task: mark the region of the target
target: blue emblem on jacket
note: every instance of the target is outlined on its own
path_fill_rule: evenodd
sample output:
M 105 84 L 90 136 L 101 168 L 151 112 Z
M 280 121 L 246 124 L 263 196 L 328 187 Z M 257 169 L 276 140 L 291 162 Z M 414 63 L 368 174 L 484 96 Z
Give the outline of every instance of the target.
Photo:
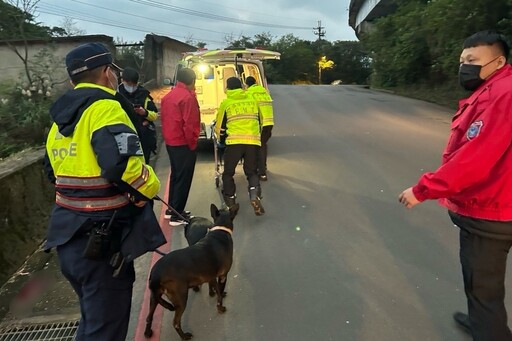
M 467 131 L 466 136 L 468 140 L 471 140 L 478 136 L 480 132 L 483 125 L 483 121 L 479 120 L 480 121 L 476 121 L 471 124 Z

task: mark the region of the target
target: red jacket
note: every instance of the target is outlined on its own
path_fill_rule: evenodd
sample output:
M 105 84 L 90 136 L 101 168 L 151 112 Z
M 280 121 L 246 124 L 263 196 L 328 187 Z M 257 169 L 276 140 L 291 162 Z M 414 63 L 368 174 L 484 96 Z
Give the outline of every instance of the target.
M 413 192 L 417 199 L 421 201 L 440 198 L 440 204 L 461 215 L 473 218 L 501 221 L 512 221 L 512 65 L 506 65 L 489 78 L 468 98 L 460 101 L 459 109 L 453 118 L 449 140 L 442 157 L 441 166 L 434 172 L 424 174 L 413 188 Z
M 196 150 L 200 129 L 200 116 L 199 105 L 194 91 L 189 90 L 184 83 L 178 82 L 176 86 L 166 95 L 161 99 L 161 114 L 162 130 L 165 143 L 170 146 L 177 146 L 188 145 L 189 149 Z

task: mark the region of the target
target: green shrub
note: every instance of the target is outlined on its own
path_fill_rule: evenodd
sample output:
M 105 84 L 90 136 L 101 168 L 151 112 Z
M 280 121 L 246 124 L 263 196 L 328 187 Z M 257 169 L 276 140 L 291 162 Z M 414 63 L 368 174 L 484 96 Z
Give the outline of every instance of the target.
M 33 87 L 26 91 L 13 83 L 4 83 L 0 85 L 0 120 L 1 124 L 0 135 L 0 158 L 6 157 L 13 153 L 20 151 L 28 147 L 43 144 L 49 127 L 51 123 L 49 111 L 52 101 L 50 97 Z

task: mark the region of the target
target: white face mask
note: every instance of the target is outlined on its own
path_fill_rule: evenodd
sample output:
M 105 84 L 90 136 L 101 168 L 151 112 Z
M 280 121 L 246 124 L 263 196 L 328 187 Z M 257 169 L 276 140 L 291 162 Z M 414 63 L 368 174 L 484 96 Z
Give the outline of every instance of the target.
M 114 76 L 115 80 L 115 84 L 119 83 L 118 82 L 118 79 L 116 73 L 111 70 L 109 66 L 109 69 L 108 69 L 110 73 Z M 109 83 L 111 87 L 111 89 L 116 90 L 117 90 L 117 86 L 116 86 L 111 82 L 110 77 L 107 76 L 108 78 Z
M 137 87 L 138 86 L 132 86 L 128 85 L 125 83 L 123 83 L 123 85 L 126 91 L 130 93 L 132 93 L 136 91 Z

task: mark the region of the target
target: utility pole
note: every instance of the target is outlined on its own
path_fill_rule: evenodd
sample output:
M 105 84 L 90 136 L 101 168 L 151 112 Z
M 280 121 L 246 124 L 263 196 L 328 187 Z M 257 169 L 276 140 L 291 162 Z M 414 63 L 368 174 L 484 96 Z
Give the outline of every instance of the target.
M 318 27 L 314 28 L 314 34 L 318 36 L 318 40 L 322 40 L 323 36 L 324 37 L 326 33 L 327 32 L 323 29 L 326 28 L 321 26 L 321 21 L 318 21 Z

